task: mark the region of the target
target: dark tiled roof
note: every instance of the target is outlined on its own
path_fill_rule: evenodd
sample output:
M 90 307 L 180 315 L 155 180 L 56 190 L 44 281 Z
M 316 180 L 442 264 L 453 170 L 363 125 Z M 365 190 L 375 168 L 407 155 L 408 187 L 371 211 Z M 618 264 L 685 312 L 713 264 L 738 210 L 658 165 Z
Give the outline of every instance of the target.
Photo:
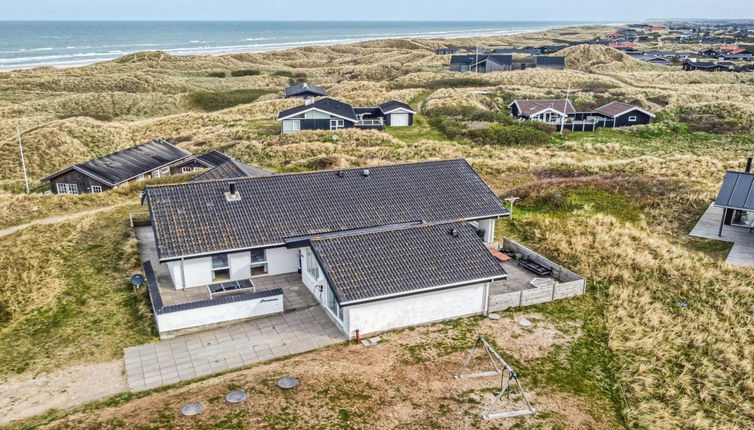
M 554 99 L 550 100 L 513 100 L 518 105 L 521 115 L 528 117 L 544 110 L 550 108 L 562 113 L 569 114 L 577 112 L 570 101 L 565 99 Z
M 285 97 L 290 97 L 310 93 L 316 94 L 322 96 L 327 96 L 327 92 L 321 87 L 307 83 L 303 83 L 287 87 L 284 91 Z
M 754 210 L 754 173 L 728 171 L 725 176 L 721 188 L 715 201 L 716 206 L 746 210 Z
M 251 166 L 232 159 L 197 176 L 188 182 L 194 182 L 223 179 L 232 179 L 256 176 L 261 176 L 272 175 L 273 173 L 267 170 L 255 166 Z
M 602 106 L 595 109 L 595 111 L 599 113 L 607 116 L 613 118 L 621 114 L 634 110 L 644 110 L 639 107 L 633 106 L 625 103 L 614 101 Z
M 513 55 L 488 55 L 465 54 L 463 55 L 453 55 L 451 58 L 451 64 L 467 64 L 471 65 L 477 63 L 477 58 L 480 63 L 486 60 L 490 60 L 502 65 L 507 65 L 512 64 Z
M 228 186 L 225 181 L 216 181 L 146 187 L 146 195 L 150 208 L 159 255 L 162 259 L 279 244 L 291 237 L 387 225 L 413 221 L 442 222 L 466 218 L 505 216 L 509 212 L 464 159 L 375 167 L 369 167 L 370 175 L 364 176 L 362 169 L 327 171 L 237 179 L 236 184 L 241 200 L 228 202 L 225 197 Z
M 190 182 L 211 181 L 219 179 L 226 179 L 247 178 L 253 176 L 266 176 L 274 174 L 268 170 L 263 169 L 259 167 L 253 166 L 231 159 L 231 160 L 205 172 L 189 181 Z
M 312 109 L 316 109 L 322 111 L 338 116 L 350 119 L 354 122 L 356 122 L 356 117 L 353 107 L 349 104 L 330 98 L 324 98 L 310 104 L 306 104 L 282 111 L 278 115 L 278 120 L 290 116 Z
M 365 233 L 359 233 L 312 239 L 310 243 L 328 281 L 341 304 L 384 296 L 397 295 L 444 286 L 474 282 L 484 282 L 505 277 L 506 273 L 491 254 L 476 233 L 476 228 L 465 222 L 426 225 Z M 452 229 L 457 232 L 457 237 L 451 234 Z
M 41 180 L 45 181 L 71 169 L 75 169 L 85 174 L 95 177 L 112 186 L 122 183 L 128 180 L 174 162 L 178 161 L 191 155 L 190 153 L 162 139 L 158 139 L 117 152 L 63 169 Z
M 215 150 L 212 150 L 198 156 L 195 158 L 211 167 L 216 167 L 227 162 L 227 161 L 231 160 L 231 157 L 219 151 Z
M 379 105 L 380 110 L 385 113 L 389 112 L 396 109 L 406 109 L 410 111 L 415 112 L 413 108 L 409 105 L 395 100 L 392 100 Z
M 492 51 L 496 54 L 519 54 L 536 55 L 540 54 L 540 49 L 533 48 L 529 49 L 525 48 L 496 48 Z

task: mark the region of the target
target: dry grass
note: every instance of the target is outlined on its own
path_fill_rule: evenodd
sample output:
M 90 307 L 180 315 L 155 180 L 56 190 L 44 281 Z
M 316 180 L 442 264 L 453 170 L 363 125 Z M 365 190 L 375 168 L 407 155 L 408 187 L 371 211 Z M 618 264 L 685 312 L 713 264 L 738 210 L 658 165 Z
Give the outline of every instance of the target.
M 701 118 L 725 103 L 731 106 L 723 115 L 741 125 L 752 125 L 753 78 L 737 74 L 688 73 L 649 66 L 603 47 L 573 47 L 566 51 L 571 71 L 530 70 L 482 75 L 441 72 L 444 59 L 431 51 L 451 40 L 372 41 L 348 46 L 301 48 L 280 52 L 209 57 L 172 57 L 162 53 L 133 55 L 119 61 L 75 69 L 14 72 L 0 80 L 0 134 L 0 180 L 5 188 L 18 190 L 19 167 L 12 135 L 17 123 L 24 131 L 31 173 L 37 178 L 71 163 L 157 137 L 180 138 L 181 146 L 196 152 L 218 147 L 243 161 L 282 171 L 289 171 L 466 157 L 499 194 L 519 193 L 526 197 L 513 223 L 501 222 L 501 229 L 588 277 L 593 294 L 543 309 L 549 320 L 578 308 L 577 320 L 603 327 L 596 332 L 584 323 L 585 346 L 571 350 L 555 346 L 551 355 L 521 364 L 543 372 L 535 384 L 543 403 L 562 405 L 570 412 L 519 425 L 524 428 L 613 428 L 622 426 L 619 410 L 630 428 L 748 429 L 754 427 L 752 321 L 754 270 L 728 267 L 686 237 L 687 231 L 715 194 L 725 169 L 740 168 L 744 157 L 754 154 L 754 145 L 746 133 L 719 136 L 687 132 L 671 121 L 632 130 L 558 136 L 548 145 L 513 149 L 460 143 L 441 138 L 423 122 L 416 133 L 339 131 L 311 132 L 278 136 L 274 113 L 300 102 L 281 99 L 279 90 L 289 82 L 279 71 L 306 73 L 308 81 L 326 86 L 333 95 L 361 106 L 392 98 L 415 102 L 420 109 L 446 105 L 467 105 L 496 110 L 515 97 L 563 97 L 569 88 L 576 103 L 590 105 L 610 97 L 636 102 L 677 121 L 685 111 Z M 16 341 L 11 357 L 49 355 L 61 366 L 88 353 L 95 359 L 117 357 L 117 347 L 146 337 L 149 315 L 119 293 L 104 331 L 86 339 L 100 322 L 82 319 L 69 329 L 42 317 L 33 332 L 14 332 L 28 315 L 56 314 L 83 293 L 72 285 L 95 285 L 103 298 L 118 290 L 134 256 L 108 242 L 77 250 L 81 239 L 101 240 L 99 218 L 80 223 L 38 227 L 5 240 L 6 249 L 23 249 L 0 257 L 3 276 L 2 303 L 12 321 L 1 327 L 3 347 Z M 281 427 L 292 417 L 324 426 L 342 424 L 338 409 L 322 409 L 320 399 L 331 399 L 333 387 L 348 388 L 344 378 L 334 378 L 321 369 L 355 366 L 343 374 L 368 396 L 363 405 L 337 398 L 334 402 L 353 405 L 351 427 L 364 424 L 357 415 L 388 427 L 404 423 L 418 428 L 427 416 L 441 428 L 473 423 L 454 413 L 474 408 L 441 397 L 457 411 L 444 415 L 426 405 L 437 405 L 438 397 L 418 398 L 410 382 L 434 390 L 441 385 L 435 370 L 452 362 L 445 356 L 428 356 L 429 364 L 405 363 L 390 343 L 379 358 L 348 347 L 342 356 L 328 350 L 282 362 L 299 370 L 312 386 L 285 398 L 268 385 L 283 365 L 261 366 L 248 373 L 160 394 L 90 417 L 79 415 L 59 425 L 114 426 L 127 415 L 129 424 L 195 426 L 176 417 L 175 406 L 191 397 L 214 398 L 233 384 L 255 390 L 256 402 L 241 423 L 260 424 L 266 413 Z M 76 199 L 44 196 L 27 197 L 6 193 L 0 199 L 10 209 L 0 220 L 7 226 L 35 216 L 111 204 L 132 198 L 113 193 Z M 185 93 L 273 88 L 279 91 L 250 104 L 211 113 L 194 111 L 185 102 Z M 458 44 L 489 46 L 521 46 L 589 38 L 610 31 L 604 28 L 578 28 L 529 35 L 453 40 Z M 208 72 L 259 69 L 257 76 L 210 78 Z M 571 376 L 593 371 L 594 386 L 576 386 Z M 236 412 L 218 406 L 218 414 L 232 424 Z M 100 303 L 93 292 L 76 311 Z M 50 287 L 30 293 L 26 286 L 42 284 Z M 114 236 L 124 233 L 114 217 Z M 561 418 L 582 411 L 581 420 Z M 678 308 L 678 300 L 688 301 L 689 308 Z M 94 119 L 98 114 L 113 117 L 108 121 Z M 479 89 L 493 90 L 491 95 L 478 94 Z M 66 343 L 82 348 L 77 355 Z M 66 268 L 74 261 L 75 274 Z

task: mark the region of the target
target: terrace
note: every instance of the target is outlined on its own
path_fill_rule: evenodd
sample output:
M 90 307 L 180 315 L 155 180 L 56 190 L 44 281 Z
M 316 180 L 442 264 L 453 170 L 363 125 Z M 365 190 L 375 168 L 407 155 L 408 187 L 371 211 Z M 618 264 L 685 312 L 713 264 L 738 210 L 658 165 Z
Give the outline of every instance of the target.
M 715 206 L 713 202 L 705 212 L 689 234 L 690 236 L 721 241 L 733 243 L 725 262 L 729 264 L 750 267 L 754 267 L 754 234 L 751 233 L 750 224 L 746 225 L 724 224 L 724 208 Z

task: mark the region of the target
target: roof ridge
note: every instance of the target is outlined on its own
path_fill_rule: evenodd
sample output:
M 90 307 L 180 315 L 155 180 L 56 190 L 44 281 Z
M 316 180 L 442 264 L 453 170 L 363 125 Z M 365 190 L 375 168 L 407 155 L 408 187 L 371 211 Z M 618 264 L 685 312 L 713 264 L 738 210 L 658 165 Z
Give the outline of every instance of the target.
M 366 166 L 358 166 L 340 169 L 332 169 L 298 172 L 276 173 L 275 175 L 265 176 L 259 176 L 239 178 L 234 178 L 233 181 L 242 181 L 253 180 L 268 177 L 283 177 L 297 175 L 304 175 L 343 171 L 352 171 L 396 166 L 441 163 L 447 163 L 462 160 L 470 167 L 472 166 L 464 158 L 460 157 L 459 158 L 436 160 L 430 160 L 414 162 L 409 162 L 380 165 Z M 224 181 L 229 181 L 229 179 L 214 179 L 205 181 L 190 183 L 158 184 L 148 186 L 145 188 L 160 188 L 180 186 L 199 183 L 208 183 Z

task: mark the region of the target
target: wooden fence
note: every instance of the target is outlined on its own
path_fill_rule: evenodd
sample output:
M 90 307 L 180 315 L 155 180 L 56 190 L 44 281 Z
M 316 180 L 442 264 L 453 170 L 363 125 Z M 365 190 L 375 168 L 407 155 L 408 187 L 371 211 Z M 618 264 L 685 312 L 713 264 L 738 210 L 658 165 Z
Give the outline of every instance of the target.
M 552 278 L 557 282 L 552 285 L 493 295 L 489 296 L 489 311 L 498 311 L 513 307 L 534 305 L 583 294 L 585 293 L 586 280 L 577 274 L 549 260 L 529 249 L 506 238 L 502 248 L 511 250 L 522 255 L 523 258 L 528 258 L 552 270 Z

